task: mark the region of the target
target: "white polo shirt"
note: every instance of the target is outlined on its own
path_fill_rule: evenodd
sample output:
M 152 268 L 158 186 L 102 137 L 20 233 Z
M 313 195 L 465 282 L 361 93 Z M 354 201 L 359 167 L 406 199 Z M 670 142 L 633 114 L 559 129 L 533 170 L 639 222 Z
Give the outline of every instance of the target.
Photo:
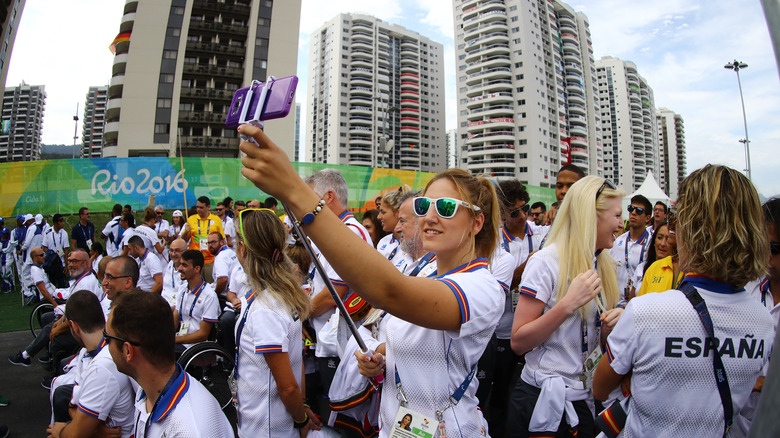
M 55 296 L 55 288 L 48 278 L 48 276 L 42 268 L 35 264 L 31 265 L 30 273 L 32 281 L 32 284 L 36 286 L 42 283 L 44 287 L 50 295 Z M 36 293 L 40 292 L 36 288 Z
M 122 239 L 119 238 L 120 224 L 121 216 L 116 216 L 107 223 L 102 231 L 102 234 L 107 237 L 105 247 L 107 255 L 114 257 L 121 255 L 122 249 Z
M 711 349 L 705 347 L 706 331 L 696 311 L 682 292 L 672 290 L 658 294 L 648 294 L 631 300 L 608 339 L 605 356 L 617 374 L 626 374 L 632 370 L 631 385 L 632 400 L 628 408 L 628 417 L 622 436 L 678 437 L 683 436 L 722 436 L 724 428 L 723 409 L 713 373 L 713 359 Z M 743 291 L 734 293 L 727 284 L 705 279 L 697 281 L 694 285 L 705 302 L 712 320 L 731 393 L 735 415 L 740 412 L 770 355 L 774 338 L 774 328 L 772 318 L 762 304 Z
M 166 391 L 161 393 L 151 412 L 147 412 L 146 403 L 146 394 L 140 386 L 136 394 L 134 424 L 135 428 L 134 432 L 135 438 L 190 437 L 234 437 L 232 428 L 216 400 L 201 383 L 182 370 L 178 362 L 175 366 L 180 374 L 170 381 Z
M 189 290 L 187 281 L 183 281 L 176 300 L 175 308 L 179 313 L 179 318 L 182 326 L 187 325 L 187 330 L 185 334 L 191 334 L 197 332 L 200 328 L 201 321 L 217 323 L 220 315 L 220 311 L 217 296 L 214 290 L 213 284 L 206 283 L 204 279 L 194 290 Z M 193 344 L 182 344 L 188 348 Z
M 282 437 L 297 438 L 299 434 L 298 430 L 293 428 L 293 418 L 286 408 L 280 397 L 275 380 L 267 363 L 265 354 L 274 353 L 288 353 L 290 365 L 297 384 L 301 386 L 302 358 L 303 347 L 301 321 L 297 315 L 291 313 L 271 295 L 265 291 L 243 299 L 241 315 L 237 318 L 235 332 L 238 346 L 237 363 L 238 375 L 237 384 L 239 435 L 249 437 Z M 238 330 L 244 320 L 243 328 L 239 337 Z
M 67 298 L 75 292 L 81 290 L 88 290 L 94 294 L 100 300 L 102 300 L 105 294 L 101 285 L 96 276 L 92 273 L 91 269 L 87 269 L 79 276 L 70 280 L 68 288 L 56 289 L 54 297 L 67 300 Z
M 161 241 L 154 228 L 150 227 L 145 224 L 141 224 L 134 229 L 134 234 L 137 235 L 143 239 L 145 248 L 152 252 L 160 261 L 160 265 L 164 266 L 168 261 L 162 254 L 157 251 L 156 244 L 161 243 Z
M 626 300 L 625 291 L 630 279 L 633 281 L 637 268 L 646 258 L 651 238 L 651 234 L 645 230 L 638 240 L 634 241 L 630 240 L 630 231 L 624 233 L 616 239 L 612 247 L 609 252 L 613 259 L 618 262 L 617 272 L 618 288 L 622 299 Z M 638 288 L 642 284 L 634 285 Z
M 137 287 L 142 290 L 147 292 L 151 291 L 157 277 L 162 276 L 162 266 L 158 257 L 148 249 L 146 249 L 143 255 L 138 259 L 139 269 L 139 278 L 137 283 Z
M 436 278 L 446 284 L 457 298 L 461 311 L 462 324 L 457 332 L 427 329 L 388 315 L 383 320 L 382 326 L 386 336 L 386 372 L 380 404 L 381 437 L 389 437 L 399 407 L 398 394 L 394 376 L 397 368 L 403 390 L 409 402 L 410 409 L 431 415 L 447 406 L 449 398 L 476 365 L 496 327 L 499 317 L 503 310 L 504 294 L 495 277 L 487 270 L 487 259 L 477 259 Z M 476 390 L 478 385 L 474 376 L 460 402 L 443 412 L 449 438 L 468 438 L 482 436 L 483 417 L 477 406 Z
M 229 283 L 231 273 L 238 263 L 238 262 L 235 252 L 225 244 L 214 257 L 212 276 L 214 280 L 214 283 L 221 278 L 227 279 Z M 226 296 L 228 290 L 228 286 L 223 290 L 222 297 Z
M 523 238 L 514 236 L 508 232 L 504 226 L 501 226 L 499 231 L 500 241 L 499 241 L 501 248 L 513 255 L 517 267 L 526 261 L 530 253 L 541 248 L 542 241 L 549 230 L 550 226 L 538 226 L 531 221 L 527 221 L 525 233 Z
M 103 339 L 99 348 L 86 354 L 93 357 L 78 380 L 79 392 L 75 391 L 70 403 L 77 406 L 78 410 L 105 423 L 108 428 L 120 427 L 122 438 L 133 436 L 134 402 L 134 393 L 128 376 L 119 372 Z
M 44 235 L 42 246 L 57 253 L 61 260 L 61 261 L 65 267 L 66 265 L 64 248 L 70 248 L 69 237 L 66 231 L 62 228 L 56 233 L 52 227 Z
M 235 222 L 233 219 L 226 215 L 224 220 L 222 220 L 222 225 L 226 236 L 231 236 L 231 241 L 234 248 L 236 243 L 237 234 Z
M 513 319 L 513 314 L 512 297 L 510 291 L 510 287 L 514 272 L 517 266 L 515 257 L 511 254 L 503 249 L 500 245 L 497 245 L 492 257 L 489 269 L 498 282 L 504 294 L 504 300 L 503 311 L 498 322 L 495 333 L 498 339 L 509 339 L 511 336 L 511 331 Z
M 248 295 L 251 289 L 247 282 L 245 273 L 240 263 L 236 263 L 232 272 L 231 272 L 227 290 L 236 294 L 239 300 Z M 226 309 L 233 309 L 233 305 L 230 301 L 226 301 Z
M 164 299 L 173 307 L 175 304 L 175 300 L 178 295 L 179 290 L 183 281 L 180 274 L 175 267 L 173 261 L 169 261 L 163 273 L 163 288 L 161 294 Z
M 339 216 L 343 223 L 354 233 L 362 238 L 368 245 L 373 245 L 368 232 L 354 217 L 352 213 L 344 212 Z M 322 254 L 315 250 L 318 258 L 324 269 L 326 274 L 334 286 L 348 286 L 335 271 L 330 265 Z M 312 285 L 313 297 L 325 289 L 325 284 L 318 272 L 309 272 L 312 277 Z M 318 332 L 331 316 L 334 312 L 325 312 L 321 315 L 309 318 L 315 331 Z M 334 357 L 338 355 L 336 351 L 330 351 L 320 357 Z M 349 288 L 341 299 L 348 296 L 353 292 Z M 314 263 L 312 263 L 311 270 L 315 269 Z M 347 337 L 343 339 L 345 346 Z
M 582 320 L 580 311 L 575 311 L 543 342 L 525 355 L 526 364 L 520 377 L 530 385 L 540 388 L 547 376 L 561 376 L 567 386 L 579 389 L 585 389 L 579 378 L 583 369 L 583 351 Z M 543 313 L 550 311 L 557 302 L 557 292 L 559 277 L 559 265 L 557 245 L 550 243 L 528 260 L 521 283 L 520 293 L 531 297 L 545 303 Z M 592 351 L 600 342 L 596 326 L 598 316 L 595 302 L 592 301 L 587 316 L 587 351 Z
M 394 249 L 398 248 L 400 242 L 394 238 L 392 231 L 391 233 L 383 237 L 377 244 L 376 248 L 383 256 L 387 258 Z

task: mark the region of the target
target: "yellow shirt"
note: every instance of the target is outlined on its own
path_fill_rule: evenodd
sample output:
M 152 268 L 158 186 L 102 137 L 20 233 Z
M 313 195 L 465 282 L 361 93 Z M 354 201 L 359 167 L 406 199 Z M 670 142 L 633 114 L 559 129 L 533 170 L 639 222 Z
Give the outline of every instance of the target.
M 671 256 L 655 261 L 647 270 L 644 275 L 641 287 L 635 296 L 640 296 L 649 293 L 665 292 L 677 286 L 683 277 L 682 272 L 679 273 L 677 281 L 673 283 L 673 266 L 672 258 Z
M 213 262 L 214 256 L 209 252 L 207 243 L 209 234 L 213 232 L 219 232 L 224 238 L 224 232 L 221 219 L 217 216 L 210 213 L 207 219 L 202 219 L 196 214 L 189 217 L 187 221 L 190 229 L 190 244 L 189 249 L 201 250 L 204 257 L 204 263 L 208 264 Z

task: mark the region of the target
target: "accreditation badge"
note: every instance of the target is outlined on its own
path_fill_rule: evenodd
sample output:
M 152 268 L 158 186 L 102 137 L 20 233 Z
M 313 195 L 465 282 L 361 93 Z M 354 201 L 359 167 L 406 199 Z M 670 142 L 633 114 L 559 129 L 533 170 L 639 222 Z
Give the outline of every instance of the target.
M 188 322 L 186 323 L 181 323 L 181 325 L 178 333 L 176 334 L 179 336 L 183 336 L 188 334 L 188 328 L 189 324 Z
M 433 438 L 438 425 L 434 415 L 424 414 L 401 406 L 396 414 L 395 419 L 391 425 L 392 428 L 390 438 Z
M 593 378 L 598 363 L 602 357 L 603 353 L 600 345 L 597 345 L 595 349 L 591 352 L 585 360 L 583 364 L 583 373 L 581 379 L 585 385 L 585 388 L 592 388 Z
M 199 238 L 198 236 L 199 249 L 202 251 L 208 251 L 208 241 L 207 236 L 200 236 Z

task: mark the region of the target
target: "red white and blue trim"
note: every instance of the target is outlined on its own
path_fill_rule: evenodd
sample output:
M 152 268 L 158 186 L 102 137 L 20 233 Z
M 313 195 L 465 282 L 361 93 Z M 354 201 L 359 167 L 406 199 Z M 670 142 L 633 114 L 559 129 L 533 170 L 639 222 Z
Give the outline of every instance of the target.
M 281 345 L 275 344 L 277 345 L 265 345 L 255 346 L 255 353 L 257 354 L 274 353 L 279 353 L 283 352 L 283 349 Z

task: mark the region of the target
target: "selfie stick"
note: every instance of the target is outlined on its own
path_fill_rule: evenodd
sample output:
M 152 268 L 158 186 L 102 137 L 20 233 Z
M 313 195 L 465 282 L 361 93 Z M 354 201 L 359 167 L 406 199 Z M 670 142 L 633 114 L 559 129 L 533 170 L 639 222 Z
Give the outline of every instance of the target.
M 317 271 L 324 282 L 339 311 L 358 345 L 363 355 L 369 356 L 373 353 L 367 347 L 360 334 L 357 327 L 348 312 L 342 300 L 336 291 L 332 283 L 326 274 L 317 256 L 314 252 L 312 248 L 307 235 L 298 224 L 297 217 L 283 203 L 282 205 L 286 213 L 291 220 L 294 229 L 311 258 Z M 383 380 L 384 378 L 382 374 L 370 379 L 376 388 Z

